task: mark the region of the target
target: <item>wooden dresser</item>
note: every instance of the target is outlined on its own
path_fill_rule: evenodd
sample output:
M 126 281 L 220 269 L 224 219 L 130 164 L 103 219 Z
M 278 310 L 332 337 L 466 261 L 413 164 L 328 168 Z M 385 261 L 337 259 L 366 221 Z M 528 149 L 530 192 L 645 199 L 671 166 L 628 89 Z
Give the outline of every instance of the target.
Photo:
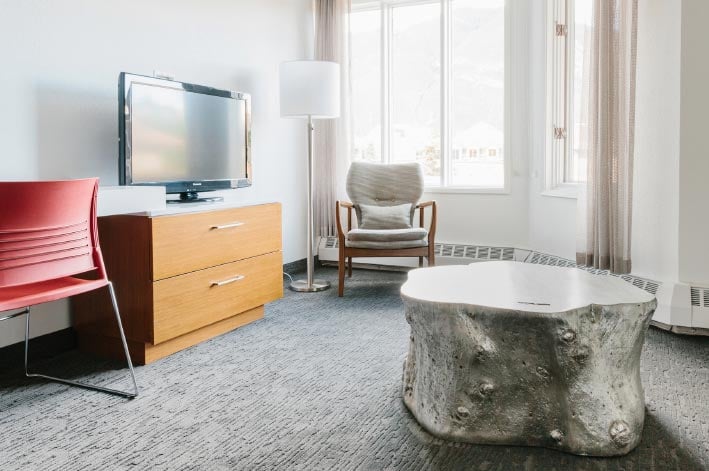
M 100 242 L 109 278 L 114 284 L 124 329 L 133 361 L 138 364 L 148 363 L 263 317 L 265 303 L 282 297 L 282 265 L 281 206 L 277 203 L 158 216 L 120 215 L 100 217 L 98 221 Z M 123 357 L 107 290 L 98 290 L 76 297 L 73 302 L 74 324 L 78 334 L 80 349 L 119 358 Z

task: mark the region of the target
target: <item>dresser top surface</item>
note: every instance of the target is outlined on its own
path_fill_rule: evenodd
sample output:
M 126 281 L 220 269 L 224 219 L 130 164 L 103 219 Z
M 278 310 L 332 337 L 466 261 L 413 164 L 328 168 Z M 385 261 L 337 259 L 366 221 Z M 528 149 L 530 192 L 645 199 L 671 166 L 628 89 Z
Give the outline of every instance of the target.
M 274 201 L 222 201 L 221 202 L 185 203 L 170 204 L 165 208 L 132 213 L 129 215 L 140 216 L 155 217 L 176 215 L 207 212 L 216 211 L 269 204 L 278 203 Z

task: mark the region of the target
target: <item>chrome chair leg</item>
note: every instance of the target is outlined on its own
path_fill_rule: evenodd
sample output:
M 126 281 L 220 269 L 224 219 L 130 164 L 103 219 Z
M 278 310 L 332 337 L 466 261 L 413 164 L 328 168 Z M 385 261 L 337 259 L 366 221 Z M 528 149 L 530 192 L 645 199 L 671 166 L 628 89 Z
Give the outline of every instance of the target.
M 30 373 L 28 365 L 30 313 L 30 308 L 26 308 L 25 345 L 25 353 L 24 357 L 25 371 L 25 376 L 30 377 L 41 378 L 69 385 L 80 387 L 85 389 L 103 392 L 128 398 L 133 398 L 137 397 L 139 392 L 134 370 L 130 356 L 125 335 L 123 329 L 122 324 L 112 283 L 109 282 L 108 286 L 114 311 L 126 358 L 132 379 L 134 392 L 129 392 L 108 388 L 97 386 L 75 381 L 51 376 L 37 373 Z

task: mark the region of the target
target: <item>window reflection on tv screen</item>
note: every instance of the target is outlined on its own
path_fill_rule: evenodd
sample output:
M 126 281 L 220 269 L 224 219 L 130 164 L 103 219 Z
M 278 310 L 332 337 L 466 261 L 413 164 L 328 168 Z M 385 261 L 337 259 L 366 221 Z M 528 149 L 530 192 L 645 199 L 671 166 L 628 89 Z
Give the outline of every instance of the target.
M 245 130 L 246 110 L 244 101 L 139 83 L 133 83 L 129 96 L 131 119 L 130 131 L 131 135 L 132 182 L 137 183 L 190 180 L 237 179 L 246 177 L 246 136 Z

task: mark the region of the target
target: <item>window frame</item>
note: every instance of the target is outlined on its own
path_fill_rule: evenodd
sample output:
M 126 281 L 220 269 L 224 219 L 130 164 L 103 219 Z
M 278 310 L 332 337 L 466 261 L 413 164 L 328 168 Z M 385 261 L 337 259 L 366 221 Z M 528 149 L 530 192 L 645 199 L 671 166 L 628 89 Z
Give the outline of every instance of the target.
M 511 190 L 510 125 L 510 86 L 511 82 L 510 65 L 510 43 L 511 39 L 510 16 L 510 0 L 504 0 L 504 81 L 503 104 L 503 187 L 492 187 L 453 185 L 448 184 L 450 179 L 451 143 L 450 110 L 452 82 L 451 75 L 452 61 L 451 42 L 452 38 L 451 17 L 451 3 L 455 0 L 389 0 L 359 1 L 353 0 L 351 8 L 352 13 L 363 11 L 380 10 L 380 39 L 381 95 L 380 99 L 381 139 L 381 163 L 389 163 L 391 155 L 391 76 L 392 54 L 391 41 L 393 29 L 393 19 L 392 10 L 397 7 L 424 4 L 440 4 L 440 44 L 441 50 L 440 97 L 440 138 L 441 172 L 439 186 L 425 186 L 425 193 L 509 194 Z
M 574 133 L 575 129 L 574 116 L 574 75 L 575 53 L 574 41 L 575 35 L 575 0 L 547 0 L 545 24 L 546 40 L 546 67 L 545 166 L 545 177 L 542 195 L 565 198 L 578 198 L 579 187 L 585 183 L 569 181 L 567 172 L 570 165 L 569 160 L 573 154 Z M 560 139 L 555 137 L 555 128 L 564 128 L 565 136 Z M 563 36 L 557 35 L 557 25 L 562 25 L 565 29 Z

